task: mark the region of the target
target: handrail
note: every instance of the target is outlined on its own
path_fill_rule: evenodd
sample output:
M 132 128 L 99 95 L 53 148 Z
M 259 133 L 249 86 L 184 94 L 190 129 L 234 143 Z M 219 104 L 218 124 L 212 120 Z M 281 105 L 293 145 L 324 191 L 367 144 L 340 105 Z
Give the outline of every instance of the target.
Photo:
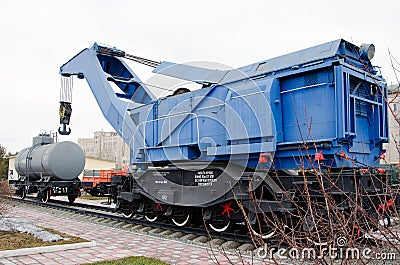
M 152 122 L 160 121 L 161 120 L 168 119 L 168 132 L 172 133 L 171 128 L 171 118 L 185 115 L 187 116 L 183 118 L 186 119 L 186 117 L 190 115 L 194 116 L 195 122 L 196 120 L 197 134 L 197 142 L 198 144 L 200 139 L 199 130 L 199 125 L 198 118 L 197 114 L 190 112 L 186 112 L 184 113 L 175 113 L 170 115 L 166 115 L 158 118 L 157 119 L 142 121 L 144 122 L 139 123 L 137 127 L 144 126 L 143 129 L 143 133 L 144 137 L 143 142 L 143 147 L 144 149 L 151 148 L 153 148 L 146 143 L 146 124 Z M 164 148 L 177 146 L 172 144 L 171 140 L 172 141 L 171 137 L 169 137 L 170 145 L 162 146 Z

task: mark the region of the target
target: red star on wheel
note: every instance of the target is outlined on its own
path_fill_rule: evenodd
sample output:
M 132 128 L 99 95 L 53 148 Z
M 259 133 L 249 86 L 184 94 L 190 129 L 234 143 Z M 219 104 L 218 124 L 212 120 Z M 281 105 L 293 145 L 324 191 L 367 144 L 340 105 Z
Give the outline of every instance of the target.
M 227 202 L 225 205 L 221 205 L 221 206 L 224 210 L 222 211 L 221 215 L 224 215 L 226 213 L 229 219 L 230 217 L 230 212 L 235 210 L 230 206 L 232 205 L 232 201 L 229 201 L 231 202 Z

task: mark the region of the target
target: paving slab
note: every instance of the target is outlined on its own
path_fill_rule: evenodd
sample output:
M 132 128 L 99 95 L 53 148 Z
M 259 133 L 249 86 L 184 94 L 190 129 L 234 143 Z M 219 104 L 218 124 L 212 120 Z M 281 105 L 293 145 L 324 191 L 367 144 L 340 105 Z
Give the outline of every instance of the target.
M 52 213 L 43 208 L 36 208 L 28 205 L 20 204 L 16 204 L 9 213 L 10 216 L 21 218 L 29 221 L 39 226 L 49 228 L 64 233 L 81 237 L 91 242 L 95 242 L 95 246 L 72 249 L 55 249 L 50 253 L 23 253 L 19 256 L 7 257 L 0 258 L 0 264 L 10 265 L 15 264 L 44 264 L 48 265 L 57 264 L 77 264 L 88 263 L 105 260 L 117 259 L 130 256 L 144 256 L 159 259 L 170 264 L 230 264 L 229 260 L 232 262 L 240 262 L 240 258 L 234 254 L 228 254 L 229 261 L 225 253 L 206 246 L 200 246 L 172 239 L 162 238 L 153 235 L 143 234 L 137 232 L 115 228 L 109 226 L 91 222 L 85 218 L 74 219 Z M 253 261 L 249 256 L 250 264 L 258 264 Z

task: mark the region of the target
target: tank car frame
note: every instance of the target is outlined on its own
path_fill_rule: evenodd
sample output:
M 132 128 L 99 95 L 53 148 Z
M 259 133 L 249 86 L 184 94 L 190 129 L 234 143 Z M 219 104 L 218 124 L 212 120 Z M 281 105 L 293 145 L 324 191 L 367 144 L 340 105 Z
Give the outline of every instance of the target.
M 50 197 L 61 196 L 67 196 L 70 203 L 73 203 L 77 197 L 81 196 L 81 189 L 83 185 L 87 186 L 92 184 L 90 183 L 83 183 L 77 178 L 74 180 L 55 180 L 50 177 L 44 177 L 41 179 L 32 181 L 24 176 L 19 179 L 10 181 L 10 185 L 11 184 L 15 185 L 16 190 L 15 194 L 21 198 L 25 198 L 28 194 L 35 193 L 37 198 L 41 199 L 43 203 L 47 203 Z

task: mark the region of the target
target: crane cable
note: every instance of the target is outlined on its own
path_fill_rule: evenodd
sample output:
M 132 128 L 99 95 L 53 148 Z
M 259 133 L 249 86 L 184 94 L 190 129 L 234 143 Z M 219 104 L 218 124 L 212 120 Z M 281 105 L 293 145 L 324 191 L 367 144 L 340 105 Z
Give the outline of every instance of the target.
M 118 49 L 114 47 L 111 47 L 107 45 L 104 45 L 96 43 L 93 46 L 96 52 L 102 54 L 108 55 L 111 56 L 122 57 L 154 68 L 158 67 L 161 63 L 161 62 L 154 61 L 152 60 L 137 56 L 128 54 L 123 51 Z
M 159 62 L 144 58 L 128 54 L 125 54 L 124 58 L 131 60 L 144 65 L 155 68 L 159 66 L 162 63 L 160 62 Z
M 151 67 L 156 68 L 162 63 L 160 62 L 156 61 L 137 56 L 125 53 L 124 51 L 118 49 L 95 43 L 95 45 L 97 53 L 119 57 L 121 57 L 138 63 Z M 154 85 L 148 84 L 142 82 L 136 81 L 138 83 L 142 85 L 151 86 L 162 90 L 174 92 L 174 90 Z
M 144 65 L 155 68 L 159 66 L 162 63 L 148 59 L 141 57 L 128 54 L 124 54 L 124 58 L 131 60 Z M 159 86 L 154 85 L 145 83 L 143 82 L 138 82 L 137 80 L 137 83 L 156 88 L 167 91 L 173 92 L 176 90 L 161 87 Z

